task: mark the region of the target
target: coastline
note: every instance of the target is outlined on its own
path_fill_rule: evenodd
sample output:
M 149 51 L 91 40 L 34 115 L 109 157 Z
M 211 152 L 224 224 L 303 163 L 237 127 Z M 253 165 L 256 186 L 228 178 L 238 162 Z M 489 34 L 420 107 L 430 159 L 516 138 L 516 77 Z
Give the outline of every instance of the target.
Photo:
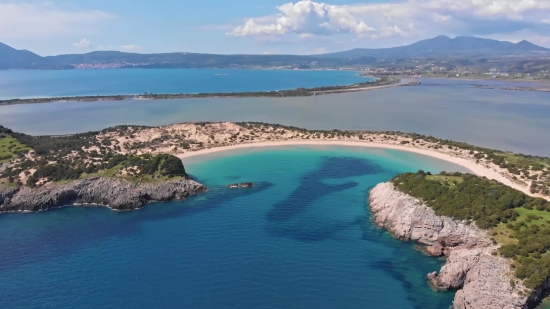
M 437 257 L 445 256 L 445 263 L 439 271 L 435 271 L 427 275 L 428 282 L 435 290 L 457 290 L 451 308 L 460 309 L 483 308 L 490 309 L 504 308 L 511 309 L 526 309 L 540 301 L 542 289 L 538 288 L 531 291 L 527 290 L 522 280 L 512 279 L 509 274 L 513 272 L 512 261 L 496 254 L 499 246 L 491 240 L 489 231 L 478 227 L 475 223 L 458 220 L 438 214 L 421 200 L 399 190 L 390 181 L 376 185 L 370 192 L 368 200 L 373 223 L 378 227 L 388 231 L 394 238 L 404 241 L 411 241 L 421 245 L 427 255 Z
M 176 155 L 179 158 L 183 160 L 190 157 L 203 155 L 239 149 L 284 146 L 343 146 L 362 147 L 384 149 L 404 151 L 422 155 L 446 161 L 463 167 L 478 176 L 485 177 L 495 180 L 531 196 L 539 197 L 540 195 L 531 193 L 527 187 L 523 187 L 511 181 L 497 172 L 473 161 L 432 150 L 425 149 L 409 146 L 388 144 L 372 142 L 331 141 L 304 141 L 297 140 L 293 141 L 260 142 L 210 148 Z
M 151 94 L 129 94 L 107 95 L 85 96 L 51 97 L 17 99 L 19 98 L 0 100 L 0 106 L 4 106 L 24 104 L 35 104 L 61 102 L 86 102 L 109 101 L 142 100 L 164 100 L 187 99 L 220 98 L 258 98 L 263 97 L 272 98 L 295 97 L 302 97 L 324 95 L 342 93 L 363 91 L 410 85 L 415 84 L 415 81 L 409 78 L 383 78 L 372 76 L 364 76 L 358 75 L 359 77 L 370 78 L 374 78 L 373 81 L 357 83 L 349 85 L 343 85 L 325 86 L 309 88 L 299 88 L 283 90 L 239 92 L 231 93 L 217 93 L 213 92 L 203 93 L 183 93 L 161 94 L 149 93 Z

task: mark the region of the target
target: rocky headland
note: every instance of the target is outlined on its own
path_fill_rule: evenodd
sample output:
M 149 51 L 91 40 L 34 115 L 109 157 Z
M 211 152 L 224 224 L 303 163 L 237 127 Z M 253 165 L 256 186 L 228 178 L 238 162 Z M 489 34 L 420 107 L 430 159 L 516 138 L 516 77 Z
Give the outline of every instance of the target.
M 426 206 L 418 199 L 396 189 L 392 183 L 381 183 L 371 190 L 369 200 L 374 222 L 378 226 L 386 229 L 395 237 L 401 240 L 417 242 L 427 246 L 425 251 L 432 256 L 446 256 L 446 262 L 439 272 L 428 274 L 428 279 L 433 286 L 442 290 L 457 290 L 453 304 L 454 309 L 478 308 L 489 309 L 512 309 L 529 308 L 531 304 L 535 303 L 540 295 L 540 290 L 528 293 L 521 280 L 516 279 L 513 274 L 511 260 L 493 254 L 499 248 L 488 238 L 487 231 L 477 228 L 474 224 L 436 215 L 433 209 Z
M 0 212 L 31 212 L 42 211 L 69 205 L 102 206 L 119 211 L 139 209 L 148 203 L 175 200 L 182 200 L 190 196 L 206 191 L 206 186 L 189 179 L 183 179 L 151 183 L 143 182 L 134 182 L 122 179 L 103 177 L 96 177 L 88 179 L 77 180 L 64 184 L 52 184 L 35 188 L 23 186 L 0 189 Z

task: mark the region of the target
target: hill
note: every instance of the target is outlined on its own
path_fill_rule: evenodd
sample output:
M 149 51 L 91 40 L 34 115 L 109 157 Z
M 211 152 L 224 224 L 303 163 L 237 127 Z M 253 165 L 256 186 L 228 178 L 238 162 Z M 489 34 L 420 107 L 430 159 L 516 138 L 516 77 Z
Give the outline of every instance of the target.
M 18 50 L 4 44 L 0 43 L 0 69 L 71 69 L 76 67 L 95 68 L 122 68 L 126 67 L 153 68 L 228 68 L 267 67 L 278 67 L 282 66 L 305 69 L 317 67 L 330 67 L 361 66 L 373 64 L 380 58 L 401 59 L 411 57 L 442 57 L 459 55 L 467 57 L 473 56 L 486 57 L 493 57 L 507 55 L 528 55 L 543 51 L 550 52 L 550 50 L 536 45 L 524 40 L 518 43 L 471 37 L 457 37 L 453 39 L 446 36 L 439 36 L 434 38 L 420 41 L 410 45 L 400 47 L 377 49 L 358 49 L 321 55 L 230 55 L 190 53 L 183 52 L 148 54 L 130 53 L 115 51 L 98 51 L 82 54 L 72 54 L 43 57 L 26 50 Z
M 38 55 L 26 50 L 18 50 L 11 47 L 0 42 L 0 69 L 28 69 L 41 66 L 43 62 L 43 58 Z
M 341 52 L 326 54 L 322 57 L 339 58 L 370 57 L 383 58 L 417 57 L 428 56 L 470 55 L 487 57 L 490 56 L 531 54 L 535 52 L 546 51 L 550 51 L 550 49 L 538 46 L 525 40 L 517 43 L 472 37 L 459 36 L 453 39 L 446 36 L 439 36 L 434 38 L 420 41 L 407 46 L 377 49 L 362 49 L 360 48 Z

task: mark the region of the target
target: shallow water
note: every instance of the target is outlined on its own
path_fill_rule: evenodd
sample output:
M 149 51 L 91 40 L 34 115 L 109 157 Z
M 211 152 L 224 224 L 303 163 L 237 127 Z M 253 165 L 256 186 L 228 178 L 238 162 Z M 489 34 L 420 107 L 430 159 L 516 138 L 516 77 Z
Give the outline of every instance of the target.
M 427 86 L 400 87 L 371 91 L 299 98 L 197 99 L 177 100 L 97 102 L 75 102 L 4 106 L 0 107 L 0 124 L 18 131 L 30 134 L 63 134 L 102 129 L 111 126 L 124 124 L 159 125 L 191 121 L 256 121 L 298 126 L 313 129 L 392 130 L 413 132 L 466 142 L 486 147 L 538 155 L 550 156 L 550 93 L 537 92 L 478 89 L 463 85 L 445 86 Z M 448 84 L 449 80 L 429 80 L 433 83 L 444 82 Z
M 427 286 L 425 274 L 441 267 L 442 260 L 425 256 L 413 249 L 413 244 L 397 241 L 371 224 L 366 198 L 370 188 L 398 173 L 422 169 L 434 172 L 460 170 L 458 166 L 418 155 L 396 151 L 347 147 L 276 147 L 220 153 L 185 159 L 187 171 L 210 188 L 209 192 L 186 201 L 151 205 L 140 211 L 121 214 L 98 208 L 67 208 L 36 214 L 10 214 L 0 216 L 0 274 L 0 308 L 301 308 L 397 308 L 448 309 L 454 293 L 435 293 Z M 253 189 L 228 190 L 224 184 L 251 180 L 257 184 Z

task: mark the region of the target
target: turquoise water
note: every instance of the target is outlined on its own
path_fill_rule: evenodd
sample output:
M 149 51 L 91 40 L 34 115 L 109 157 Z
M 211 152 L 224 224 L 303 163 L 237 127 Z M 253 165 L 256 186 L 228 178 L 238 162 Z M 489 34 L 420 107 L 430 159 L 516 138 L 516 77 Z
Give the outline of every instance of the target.
M 271 70 L 217 69 L 108 69 L 104 70 L 24 70 L 0 71 L 0 99 L 96 95 L 139 94 L 146 92 L 151 93 L 196 93 L 265 91 L 295 89 L 301 87 L 309 88 L 321 86 L 345 85 L 368 81 L 373 79 L 359 76 L 357 72 L 348 71 Z
M 366 199 L 370 188 L 398 173 L 422 169 L 434 172 L 460 170 L 459 166 L 404 152 L 342 147 L 288 147 L 237 151 L 184 160 L 187 171 L 210 188 L 209 192 L 186 201 L 151 205 L 142 210 L 128 213 L 117 213 L 98 208 L 67 208 L 36 214 L 9 214 L 0 216 L 0 292 L 0 308 L 198 308 L 397 308 L 448 309 L 454 293 L 435 293 L 427 286 L 425 274 L 441 267 L 442 260 L 427 257 L 413 249 L 413 244 L 397 241 L 371 224 Z M 257 184 L 253 189 L 228 190 L 224 184 L 251 180 Z

